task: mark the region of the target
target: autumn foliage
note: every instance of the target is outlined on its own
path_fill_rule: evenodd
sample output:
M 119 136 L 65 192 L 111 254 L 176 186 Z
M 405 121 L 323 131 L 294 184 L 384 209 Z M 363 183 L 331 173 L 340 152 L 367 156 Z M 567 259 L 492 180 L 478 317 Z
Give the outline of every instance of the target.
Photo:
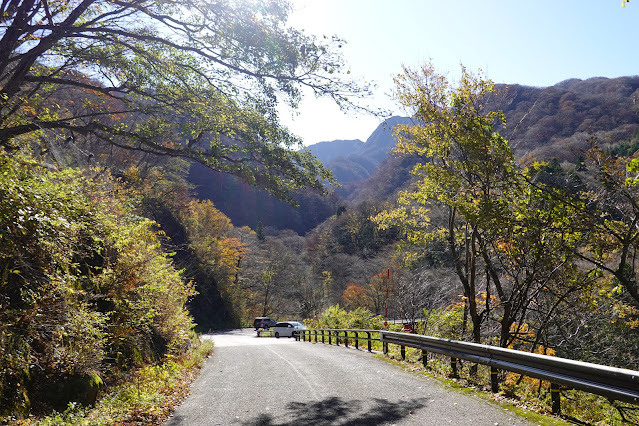
M 366 290 L 363 286 L 355 284 L 351 284 L 346 287 L 342 296 L 342 300 L 345 307 L 351 309 L 362 308 L 366 308 L 370 306 L 371 302 Z
M 26 414 L 48 408 L 64 408 L 69 400 L 92 402 L 101 384 L 112 382 L 132 368 L 157 360 L 164 355 L 181 353 L 190 343 L 192 322 L 185 307 L 187 300 L 195 294 L 193 288 L 174 267 L 169 256 L 162 250 L 153 222 L 135 214 L 125 189 L 114 179 L 93 169 L 53 172 L 22 156 L 9 156 L 0 152 L 0 398 L 1 414 Z

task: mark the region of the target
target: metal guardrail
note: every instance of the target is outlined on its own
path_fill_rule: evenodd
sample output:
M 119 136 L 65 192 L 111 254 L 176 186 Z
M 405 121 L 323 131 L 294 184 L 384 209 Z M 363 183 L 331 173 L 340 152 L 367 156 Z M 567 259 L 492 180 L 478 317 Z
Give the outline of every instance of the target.
M 499 370 L 514 372 L 551 382 L 552 409 L 554 413 L 560 412 L 560 385 L 596 394 L 610 399 L 639 404 L 639 371 L 618 368 L 498 347 L 413 334 L 379 330 L 325 329 L 310 329 L 299 332 L 298 340 L 311 341 L 314 336 L 316 343 L 320 337 L 323 344 L 327 338 L 329 345 L 334 338 L 339 346 L 340 338 L 348 347 L 348 339 L 354 340 L 357 348 L 359 340 L 367 340 L 369 352 L 373 341 L 382 341 L 384 355 L 388 353 L 388 344 L 400 345 L 401 358 L 405 360 L 405 347 L 422 349 L 422 363 L 427 366 L 427 353 L 431 352 L 450 357 L 453 376 L 457 376 L 457 360 L 461 359 L 491 367 L 491 390 L 497 393 L 499 389 Z M 379 339 L 372 338 L 372 333 L 379 333 Z M 366 338 L 359 337 L 359 333 L 368 333 Z
M 571 388 L 582 390 L 616 400 L 639 404 L 639 371 L 618 368 L 514 350 L 492 346 L 451 340 L 427 336 L 387 331 L 380 331 L 380 339 L 383 343 L 384 353 L 388 352 L 388 343 L 400 345 L 403 359 L 405 355 L 405 346 L 450 356 L 454 375 L 456 372 L 456 359 L 462 359 L 491 367 L 491 388 L 495 393 L 498 389 L 498 370 L 510 371 L 545 380 L 550 382 L 553 405 L 553 412 L 560 412 L 559 385 L 564 385 Z M 425 352 L 421 358 L 426 359 Z
M 380 330 L 343 329 L 305 329 L 298 332 L 296 339 L 306 341 L 307 337 L 309 342 L 314 338 L 316 343 L 321 340 L 322 343 L 332 344 L 333 340 L 338 347 L 341 340 L 347 348 L 350 340 L 354 341 L 354 345 L 356 349 L 359 349 L 359 341 L 368 341 L 367 347 L 368 351 L 372 353 L 372 342 L 381 340 L 378 338 L 373 338 L 372 335 L 375 334 L 379 335 Z M 362 333 L 366 333 L 366 337 L 360 337 Z

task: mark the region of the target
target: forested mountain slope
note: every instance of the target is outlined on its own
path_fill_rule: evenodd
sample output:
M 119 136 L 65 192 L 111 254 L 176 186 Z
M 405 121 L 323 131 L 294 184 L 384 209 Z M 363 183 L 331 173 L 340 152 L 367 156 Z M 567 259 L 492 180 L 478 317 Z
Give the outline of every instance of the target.
M 539 88 L 516 85 L 496 87 L 503 92 L 495 97 L 495 106 L 505 112 L 508 127 L 502 132 L 509 141 L 516 155 L 522 157 L 545 159 L 556 158 L 562 161 L 575 162 L 589 146 L 589 137 L 596 136 L 599 143 L 610 145 L 632 138 L 639 128 L 639 76 L 609 79 L 599 77 L 585 80 L 571 79 L 546 88 Z
M 215 206 L 227 215 L 236 226 L 248 226 L 255 230 L 258 223 L 273 229 L 290 229 L 302 235 L 309 231 L 335 213 L 338 201 L 335 196 L 322 197 L 316 193 L 308 192 L 294 196 L 300 207 L 296 208 L 285 202 L 278 200 L 264 191 L 251 186 L 230 175 L 213 171 L 195 162 L 191 167 L 188 177 L 188 181 L 195 186 L 195 193 L 197 198 L 211 200 Z
M 321 197 L 314 193 L 299 194 L 295 197 L 300 207 L 295 208 L 284 202 L 277 200 L 264 191 L 252 187 L 234 177 L 213 171 L 197 163 L 192 164 L 188 178 L 189 182 L 193 184 L 198 198 L 210 200 L 238 226 L 247 226 L 255 228 L 259 222 L 272 229 L 290 229 L 302 235 L 308 232 L 335 213 L 337 208 L 341 203 L 340 198 L 350 198 L 350 193 L 360 187 L 357 183 L 365 182 L 384 161 L 389 161 L 395 142 L 392 131 L 393 127 L 401 123 L 410 123 L 410 119 L 402 117 L 393 117 L 382 122 L 365 143 L 358 140 L 341 140 L 317 143 L 307 148 L 331 170 L 343 188 L 337 188 L 337 196 Z M 388 194 L 397 188 L 393 185 L 386 185 Z M 400 175 L 407 175 L 407 169 L 403 169 Z
M 355 154 L 363 148 L 364 142 L 358 139 L 354 140 L 338 140 L 321 142 L 308 146 L 308 149 L 321 161 L 325 164 L 330 163 L 335 157 L 346 157 Z
M 556 159 L 560 163 L 567 162 L 575 164 L 583 159 L 585 151 L 595 142 L 606 149 L 620 149 L 629 155 L 639 147 L 634 141 L 639 129 L 639 77 L 593 78 L 585 80 L 571 79 L 546 88 L 517 85 L 497 85 L 492 101 L 492 108 L 502 110 L 506 118 L 506 127 L 501 129 L 501 133 L 508 141 L 515 155 L 525 162 Z M 415 158 L 385 158 L 366 180 L 345 184 L 340 194 L 350 200 L 383 199 L 407 184 L 411 176 L 409 172 L 415 163 Z M 328 162 L 327 167 L 332 169 L 333 164 Z
M 613 78 L 570 79 L 547 88 L 526 86 L 517 84 L 496 86 L 497 91 L 492 99 L 492 108 L 504 110 L 507 126 L 500 131 L 509 141 L 516 156 L 529 161 L 533 159 L 545 160 L 555 158 L 560 162 L 578 163 L 593 139 L 607 147 L 630 141 L 639 129 L 639 76 Z M 317 143 L 308 147 L 334 174 L 343 187 L 336 191 L 345 200 L 384 200 L 408 182 L 415 160 L 407 157 L 393 158 L 390 154 L 396 142 L 392 130 L 398 124 L 410 124 L 412 120 L 406 117 L 393 117 L 383 121 L 364 143 L 358 140 L 341 140 Z M 340 203 L 337 198 L 322 199 L 316 196 L 298 196 L 301 208 L 297 209 L 276 200 L 264 192 L 254 189 L 232 177 L 218 174 L 195 164 L 191 170 L 189 181 L 194 184 L 199 198 L 210 199 L 238 226 L 247 225 L 253 227 L 259 222 L 275 229 L 292 229 L 301 234 L 308 232 L 332 214 Z

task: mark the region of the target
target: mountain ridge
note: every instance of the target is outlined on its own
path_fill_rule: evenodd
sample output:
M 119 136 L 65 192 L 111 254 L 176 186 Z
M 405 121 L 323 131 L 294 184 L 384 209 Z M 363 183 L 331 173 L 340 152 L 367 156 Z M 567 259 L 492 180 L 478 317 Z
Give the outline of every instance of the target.
M 585 80 L 575 79 L 566 80 L 549 87 L 534 87 L 516 84 L 508 85 L 496 85 L 496 93 L 492 99 L 491 108 L 504 110 L 508 126 L 499 132 L 509 141 L 515 155 L 524 162 L 556 159 L 563 164 L 577 164 L 594 140 L 607 149 L 639 137 L 639 76 L 612 78 L 597 77 Z M 400 123 L 413 124 L 413 119 L 396 116 L 383 121 L 364 143 L 359 140 L 325 141 L 305 148 L 315 154 L 333 173 L 342 186 L 336 191 L 339 196 L 324 200 L 308 194 L 300 196 L 301 207 L 297 209 L 272 200 L 269 195 L 210 172 L 196 165 L 191 168 L 190 182 L 195 185 L 199 199 L 209 199 L 238 226 L 248 225 L 252 227 L 259 221 L 276 229 L 293 229 L 300 234 L 306 233 L 334 213 L 337 206 L 347 201 L 354 202 L 369 200 L 383 201 L 390 199 L 396 191 L 407 186 L 412 177 L 410 170 L 418 160 L 410 157 L 397 157 L 388 155 L 396 142 L 391 128 Z
M 409 117 L 393 116 L 381 122 L 364 143 L 359 140 L 346 141 L 340 140 L 319 142 L 305 148 L 313 153 L 334 175 L 341 184 L 348 184 L 367 179 L 385 158 L 389 156 L 396 143 L 393 133 L 393 128 L 399 124 L 407 124 L 413 121 Z

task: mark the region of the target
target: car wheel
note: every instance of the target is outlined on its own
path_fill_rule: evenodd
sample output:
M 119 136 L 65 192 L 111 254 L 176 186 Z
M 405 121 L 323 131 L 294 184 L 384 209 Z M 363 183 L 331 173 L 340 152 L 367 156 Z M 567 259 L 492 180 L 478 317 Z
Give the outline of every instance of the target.
M 278 338 L 280 337 L 279 332 L 275 332 L 275 337 Z

